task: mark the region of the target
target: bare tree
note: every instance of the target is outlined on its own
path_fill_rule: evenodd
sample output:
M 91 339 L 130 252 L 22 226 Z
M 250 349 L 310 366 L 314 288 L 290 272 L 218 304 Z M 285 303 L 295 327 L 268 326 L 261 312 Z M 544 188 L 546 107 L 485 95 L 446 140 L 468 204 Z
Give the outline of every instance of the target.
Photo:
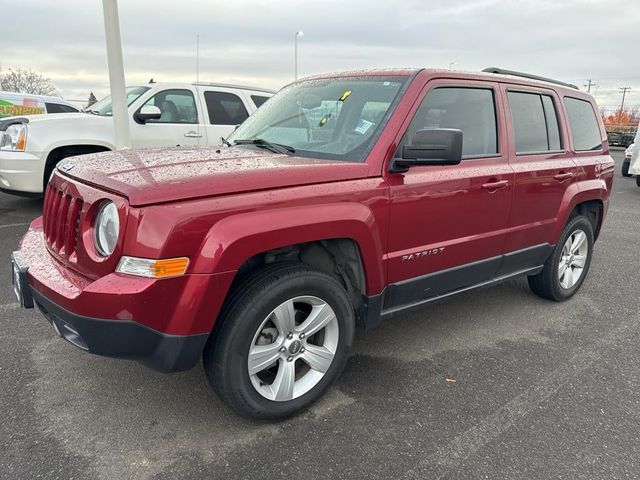
M 30 69 L 10 69 L 4 73 L 0 73 L 0 90 L 23 93 L 42 95 L 57 95 L 58 92 L 49 79 L 38 73 Z

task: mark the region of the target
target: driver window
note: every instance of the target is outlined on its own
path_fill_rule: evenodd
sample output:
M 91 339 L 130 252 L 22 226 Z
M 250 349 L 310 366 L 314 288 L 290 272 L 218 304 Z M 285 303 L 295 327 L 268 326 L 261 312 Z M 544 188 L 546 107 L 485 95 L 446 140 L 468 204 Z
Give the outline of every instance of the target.
M 421 104 L 404 136 L 396 153 L 396 157 L 400 156 L 403 145 L 409 144 L 415 133 L 419 130 L 433 128 L 450 128 L 463 130 L 463 157 L 472 157 L 494 155 L 498 153 L 497 130 L 494 95 L 492 90 L 487 88 L 440 87 L 432 90 L 426 95 Z
M 190 90 L 172 89 L 174 90 L 165 90 L 158 93 L 149 99 L 143 106 L 155 106 L 159 108 L 162 114 L 159 119 L 152 120 L 148 120 L 147 123 L 164 123 L 193 124 L 197 123 L 197 111 L 193 94 Z

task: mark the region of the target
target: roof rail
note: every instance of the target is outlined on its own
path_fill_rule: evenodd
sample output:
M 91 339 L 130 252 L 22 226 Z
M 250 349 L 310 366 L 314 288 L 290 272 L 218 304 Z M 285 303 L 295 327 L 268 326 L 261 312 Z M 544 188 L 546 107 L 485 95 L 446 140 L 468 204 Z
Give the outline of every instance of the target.
M 514 71 L 509 70 L 496 67 L 485 68 L 482 72 L 505 75 L 510 75 L 541 81 L 560 85 L 578 90 L 579 89 L 576 85 L 552 79 L 544 77 L 526 73 Z
M 242 89 L 255 91 L 274 94 L 277 91 L 260 87 L 256 87 L 244 85 L 232 84 L 212 82 L 194 82 L 193 85 L 196 86 L 205 86 L 214 87 L 231 88 Z

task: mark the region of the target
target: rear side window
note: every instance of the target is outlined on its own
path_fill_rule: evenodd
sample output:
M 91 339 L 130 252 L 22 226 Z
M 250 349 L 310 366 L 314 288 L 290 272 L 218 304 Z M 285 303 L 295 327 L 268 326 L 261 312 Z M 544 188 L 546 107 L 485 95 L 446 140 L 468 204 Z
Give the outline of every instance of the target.
M 47 113 L 77 113 L 78 110 L 70 106 L 61 104 L 45 102 Z
M 492 90 L 483 88 L 443 87 L 431 90 L 425 97 L 404 136 L 396 155 L 400 155 L 402 145 L 409 144 L 417 131 L 424 129 L 445 128 L 460 129 L 463 133 L 463 156 L 469 157 L 494 155 L 498 153 L 497 129 L 494 96 Z M 375 114 L 375 106 L 371 107 L 371 113 Z
M 239 125 L 248 117 L 248 113 L 244 104 L 240 98 L 234 94 L 226 92 L 220 92 L 206 91 L 204 95 L 210 123 L 216 125 Z
M 569 120 L 574 147 L 576 151 L 581 151 L 598 150 L 602 148 L 602 142 L 600 130 L 593 108 L 590 102 L 568 97 L 564 97 L 565 104 Z
M 257 108 L 261 107 L 270 97 L 264 96 L 255 95 L 251 95 L 251 98 L 253 102 Z
M 516 144 L 516 154 L 536 153 L 550 151 L 556 151 L 561 149 L 558 120 L 551 96 L 533 93 L 517 92 L 508 92 L 509 103 Z

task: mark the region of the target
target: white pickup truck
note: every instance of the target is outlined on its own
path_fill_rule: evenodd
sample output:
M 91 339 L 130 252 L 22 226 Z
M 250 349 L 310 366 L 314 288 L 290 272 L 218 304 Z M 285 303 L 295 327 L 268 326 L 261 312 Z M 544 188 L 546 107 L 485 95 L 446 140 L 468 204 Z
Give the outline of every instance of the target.
M 187 84 L 151 83 L 147 85 L 126 88 L 132 148 L 177 146 L 189 148 L 218 145 L 221 138 L 229 134 L 275 92 L 269 90 L 231 85 L 201 83 Z M 83 113 L 48 114 L 0 119 L 0 191 L 17 194 L 41 194 L 56 164 L 65 157 L 114 149 L 114 138 L 111 99 L 107 97 L 94 104 Z

